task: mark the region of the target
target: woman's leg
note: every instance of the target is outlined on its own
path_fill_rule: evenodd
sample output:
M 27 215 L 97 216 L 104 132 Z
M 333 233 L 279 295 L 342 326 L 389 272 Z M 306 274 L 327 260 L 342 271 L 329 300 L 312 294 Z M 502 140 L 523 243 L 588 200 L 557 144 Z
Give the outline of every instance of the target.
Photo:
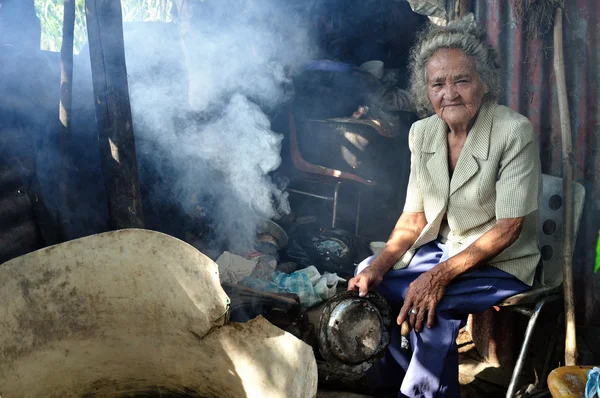
M 420 248 L 407 268 L 396 271 L 389 271 L 378 288 L 378 292 L 385 298 L 392 310 L 392 321 L 391 340 L 383 359 L 374 365 L 368 372 L 369 385 L 377 396 L 394 391 L 394 396 L 398 394 L 403 379 L 410 362 L 410 354 L 401 349 L 400 327 L 394 323 L 403 302 L 403 298 L 410 283 L 419 276 L 439 263 L 443 253 L 443 246 L 437 242 L 432 242 Z M 357 268 L 356 273 L 360 272 L 370 264 L 376 256 L 372 256 L 362 262 Z
M 436 310 L 436 321 L 432 329 L 424 328 L 420 333 L 412 332 L 413 352 L 401 389 L 402 394 L 409 397 L 454 397 L 459 396 L 458 374 L 458 356 L 456 340 L 460 328 L 464 326 L 468 314 L 481 312 L 505 298 L 526 291 L 529 287 L 510 275 L 491 267 L 483 267 L 466 274 L 464 277 L 458 278 L 449 285 L 443 298 Z
M 458 372 L 458 355 L 455 340 L 469 313 L 478 313 L 492 306 L 501 300 L 530 288 L 510 275 L 491 267 L 483 267 L 468 273 L 452 282 L 447 289 L 444 297 L 436 309 L 436 322 L 431 329 L 425 328 L 419 333 L 411 332 L 412 358 L 400 349 L 399 329 L 396 325 L 392 331 L 392 340 L 385 355 L 388 363 L 393 360 L 406 371 L 402 384 L 400 397 L 459 397 Z M 389 302 L 394 314 L 398 313 L 410 283 L 420 275 L 444 260 L 443 245 L 433 242 L 420 249 L 409 266 L 402 270 L 388 272 L 378 290 Z M 388 378 L 386 385 L 392 384 L 402 377 L 401 374 L 394 378 Z

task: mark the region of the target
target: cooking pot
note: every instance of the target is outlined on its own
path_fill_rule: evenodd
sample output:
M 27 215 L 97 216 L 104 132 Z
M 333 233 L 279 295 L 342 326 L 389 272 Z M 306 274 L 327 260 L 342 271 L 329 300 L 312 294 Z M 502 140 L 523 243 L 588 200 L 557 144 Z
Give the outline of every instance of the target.
M 326 304 L 321 315 L 318 336 L 318 342 L 319 350 L 324 359 L 341 371 L 358 374 L 363 373 L 370 368 L 374 361 L 382 356 L 390 340 L 389 328 L 391 323 L 391 309 L 383 297 L 378 292 L 369 292 L 365 297 L 360 297 L 356 291 L 345 291 L 331 298 Z

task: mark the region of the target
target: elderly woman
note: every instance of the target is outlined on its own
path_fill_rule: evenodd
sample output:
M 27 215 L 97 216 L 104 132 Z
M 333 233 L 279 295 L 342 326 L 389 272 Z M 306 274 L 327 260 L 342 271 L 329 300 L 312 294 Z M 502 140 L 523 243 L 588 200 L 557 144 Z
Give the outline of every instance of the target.
M 378 289 L 398 314 L 398 325 L 407 319 L 413 328 L 410 336 L 412 357 L 400 348 L 401 337 L 396 324 L 385 358 L 371 370 L 370 381 L 375 387 L 390 388 L 401 397 L 460 397 L 458 378 L 458 353 L 455 341 L 469 314 L 481 312 L 508 297 L 528 290 L 532 284 L 540 255 L 537 237 L 539 195 L 541 191 L 541 174 L 536 139 L 530 122 L 523 116 L 495 102 L 498 94 L 498 64 L 495 50 L 487 43 L 483 31 L 471 21 L 461 20 L 444 27 L 433 26 L 422 35 L 412 53 L 412 91 L 418 110 L 433 115 L 415 123 L 410 130 L 411 169 L 404 209 L 384 249 L 361 263 L 348 287 L 364 295 L 370 290 Z

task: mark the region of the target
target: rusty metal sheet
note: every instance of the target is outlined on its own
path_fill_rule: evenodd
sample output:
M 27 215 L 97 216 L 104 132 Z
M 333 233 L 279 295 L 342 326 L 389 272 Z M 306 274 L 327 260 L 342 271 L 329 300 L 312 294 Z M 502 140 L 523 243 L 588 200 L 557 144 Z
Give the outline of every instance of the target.
M 583 218 L 574 255 L 574 274 L 579 324 L 600 325 L 600 273 L 594 275 L 595 245 L 600 227 L 600 137 L 598 97 L 599 93 L 600 67 L 598 63 L 600 32 L 600 4 L 595 0 L 566 0 L 564 27 L 565 62 L 575 161 L 574 179 L 584 185 L 587 191 Z M 474 1 L 474 11 L 476 18 L 485 28 L 491 41 L 499 50 L 504 68 L 503 91 L 500 101 L 530 118 L 539 139 L 543 172 L 561 177 L 561 152 L 560 124 L 552 59 L 553 40 L 551 31 L 536 40 L 525 34 L 515 21 L 510 2 L 505 0 Z

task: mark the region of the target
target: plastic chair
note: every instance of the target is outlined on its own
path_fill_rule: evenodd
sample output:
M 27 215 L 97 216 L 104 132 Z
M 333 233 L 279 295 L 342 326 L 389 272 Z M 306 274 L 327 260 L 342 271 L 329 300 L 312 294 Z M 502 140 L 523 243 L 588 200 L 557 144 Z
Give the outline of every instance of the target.
M 539 237 L 542 259 L 534 285 L 530 291 L 513 296 L 496 305 L 503 307 L 508 307 L 530 318 L 529 319 L 521 348 L 506 395 L 507 398 L 513 398 L 516 392 L 518 380 L 525 361 L 532 335 L 540 313 L 546 303 L 562 298 L 562 283 L 563 279 L 562 270 L 562 235 L 563 215 L 562 178 L 547 175 L 543 175 L 543 190 L 540 202 L 540 230 Z M 576 239 L 585 198 L 585 189 L 580 183 L 573 183 L 573 212 L 574 222 L 573 245 Z

